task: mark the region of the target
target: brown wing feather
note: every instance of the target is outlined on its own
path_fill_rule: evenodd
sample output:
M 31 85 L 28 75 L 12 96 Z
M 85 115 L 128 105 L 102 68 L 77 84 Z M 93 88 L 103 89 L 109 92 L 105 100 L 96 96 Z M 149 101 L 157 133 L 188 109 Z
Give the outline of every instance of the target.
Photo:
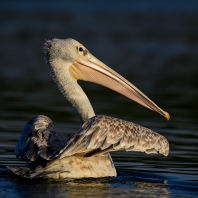
M 41 159 L 49 160 L 57 157 L 61 158 L 79 153 L 83 154 L 86 157 L 118 150 L 134 151 L 138 151 L 148 153 L 159 153 L 167 156 L 169 152 L 169 144 L 165 137 L 159 134 L 141 126 L 130 122 L 125 121 L 115 118 L 104 116 L 95 116 L 84 123 L 77 133 L 70 137 L 67 141 L 56 131 L 52 122 L 47 116 L 39 115 L 30 120 L 25 126 L 15 150 L 16 155 L 21 157 L 23 161 L 29 162 L 33 162 Z
M 42 115 L 38 115 L 28 121 L 23 130 L 15 150 L 16 155 L 21 157 L 21 159 L 27 162 L 32 162 L 39 158 L 40 157 L 47 160 L 54 158 L 62 147 L 66 144 L 66 140 L 57 132 L 56 131 L 54 126 L 51 120 L 46 116 Z
M 100 116 L 95 116 L 87 121 L 78 132 L 71 137 L 64 148 L 60 150 L 60 158 L 78 153 L 84 153 L 84 156 L 91 156 L 112 151 L 122 150 L 131 151 L 137 151 L 144 152 L 148 154 L 153 153 L 159 153 L 167 156 L 169 152 L 169 144 L 165 137 L 151 130 L 136 124 L 119 119 L 105 116 L 98 115 Z

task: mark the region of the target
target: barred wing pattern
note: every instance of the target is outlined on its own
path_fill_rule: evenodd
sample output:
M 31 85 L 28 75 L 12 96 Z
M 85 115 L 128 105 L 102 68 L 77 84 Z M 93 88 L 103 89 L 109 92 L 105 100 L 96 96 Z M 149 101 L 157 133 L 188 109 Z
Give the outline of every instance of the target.
M 148 154 L 153 153 L 158 153 L 167 156 L 169 152 L 169 144 L 166 138 L 159 134 L 151 130 L 136 124 L 119 119 L 100 115 L 91 118 L 86 122 L 83 125 L 80 130 L 67 140 L 67 143 L 64 148 L 61 149 L 59 155 L 60 158 L 73 155 L 77 153 L 84 153 L 84 157 L 88 157 L 99 154 L 120 150 L 133 151 L 137 151 L 144 152 Z
M 119 119 L 100 115 L 92 117 L 86 122 L 83 125 L 76 133 L 67 140 L 57 132 L 51 120 L 46 116 L 40 115 L 33 118 L 25 125 L 15 150 L 15 154 L 21 157 L 21 159 L 27 162 L 33 162 L 41 159 L 50 160 L 56 158 L 63 158 L 77 154 L 81 154 L 85 157 L 91 157 L 91 156 L 119 150 L 136 151 L 144 152 L 148 154 L 153 153 L 159 153 L 167 156 L 169 152 L 169 144 L 165 137 L 139 125 Z

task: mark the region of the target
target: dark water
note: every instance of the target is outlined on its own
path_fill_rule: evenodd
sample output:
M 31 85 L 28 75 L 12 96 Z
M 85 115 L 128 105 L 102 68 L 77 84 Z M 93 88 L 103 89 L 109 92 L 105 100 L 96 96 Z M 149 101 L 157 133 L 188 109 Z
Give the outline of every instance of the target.
M 0 8 L 0 92 L 1 96 L 0 123 L 0 197 L 129 197 L 198 197 L 198 160 L 197 156 L 198 144 L 197 116 L 198 108 L 197 101 L 198 95 L 198 1 L 150 1 L 60 1 L 56 3 L 52 1 L 0 1 Z M 77 113 L 59 92 L 56 86 L 52 81 L 47 68 L 44 63 L 42 48 L 45 39 L 60 38 L 74 38 L 83 44 L 97 57 L 129 80 L 171 115 L 171 120 L 167 121 L 159 115 L 150 111 L 114 92 L 98 85 L 84 82 L 79 82 L 89 97 L 97 114 L 102 114 L 120 118 L 140 124 L 162 134 L 170 141 L 170 153 L 168 157 L 132 152 L 117 152 L 112 154 L 119 176 L 115 178 L 76 180 L 28 180 L 15 176 L 6 169 L 4 165 L 18 165 L 22 163 L 14 157 L 14 149 L 24 124 L 33 116 L 39 114 L 47 115 L 53 120 L 58 131 L 66 137 L 75 132 L 80 126 L 80 121 Z

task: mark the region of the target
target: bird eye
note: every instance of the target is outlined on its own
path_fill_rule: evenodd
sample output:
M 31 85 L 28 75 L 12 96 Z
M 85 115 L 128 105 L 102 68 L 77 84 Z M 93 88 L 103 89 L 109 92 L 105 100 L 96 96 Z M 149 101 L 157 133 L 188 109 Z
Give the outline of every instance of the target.
M 81 47 L 79 47 L 79 51 L 82 52 L 83 50 L 83 48 Z
M 84 55 L 86 54 L 84 54 L 86 50 L 85 49 L 83 46 L 79 46 L 77 47 L 78 53 L 78 54 L 82 56 Z

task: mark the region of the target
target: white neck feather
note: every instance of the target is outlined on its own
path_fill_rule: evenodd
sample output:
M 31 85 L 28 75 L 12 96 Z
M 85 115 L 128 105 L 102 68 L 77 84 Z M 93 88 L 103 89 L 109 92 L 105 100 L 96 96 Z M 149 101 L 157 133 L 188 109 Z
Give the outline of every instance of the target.
M 57 60 L 53 60 L 49 63 L 48 64 L 50 68 L 52 76 L 54 80 L 57 84 L 60 90 L 63 94 L 71 103 L 78 111 L 81 117 L 84 122 L 95 115 L 94 111 L 90 102 L 87 96 L 80 86 L 78 84 L 76 80 L 70 75 L 69 71 L 69 67 L 71 64 L 60 59 L 59 60 L 55 59 Z

